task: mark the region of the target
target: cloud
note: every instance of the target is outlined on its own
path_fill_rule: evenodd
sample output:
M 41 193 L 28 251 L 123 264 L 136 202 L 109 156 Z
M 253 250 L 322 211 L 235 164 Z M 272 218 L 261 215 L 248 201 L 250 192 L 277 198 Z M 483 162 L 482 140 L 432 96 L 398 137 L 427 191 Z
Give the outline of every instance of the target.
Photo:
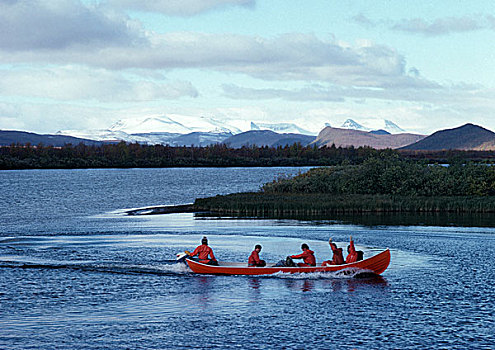
M 433 37 L 447 35 L 455 33 L 461 33 L 472 32 L 482 30 L 495 30 L 495 17 L 491 15 L 468 15 L 460 17 L 445 17 L 432 20 L 421 18 L 406 18 L 399 20 L 384 19 L 376 20 L 370 18 L 363 14 L 359 14 L 351 18 L 352 21 L 366 28 L 387 28 L 395 31 L 399 31 L 404 33 L 422 35 L 426 37 Z
M 393 102 L 393 101 L 419 103 L 429 103 L 437 105 L 466 105 L 475 106 L 494 107 L 495 91 L 489 90 L 479 86 L 461 85 L 442 86 L 437 84 L 424 85 L 422 88 L 409 87 L 405 84 L 401 86 L 386 88 L 373 88 L 347 87 L 332 85 L 313 84 L 299 89 L 283 89 L 267 88 L 261 89 L 241 87 L 233 84 L 222 85 L 224 95 L 229 98 L 241 100 L 244 99 L 261 100 L 278 99 L 289 101 L 311 101 L 342 102 L 351 99 L 360 99 Z
M 92 100 L 100 102 L 134 102 L 167 99 L 177 99 L 181 97 L 198 97 L 198 92 L 190 82 L 177 81 L 165 83 L 161 81 L 139 79 L 133 76 L 128 76 L 100 69 L 95 70 L 82 67 L 66 66 L 61 67 L 0 70 L 1 77 L 0 84 L 0 95 L 5 96 L 40 98 L 65 101 L 81 100 Z
M 111 45 L 127 45 L 145 40 L 138 25 L 121 14 L 106 12 L 99 8 L 85 6 L 78 1 L 64 0 L 11 0 L 9 1 L 0 1 L 0 49 L 10 51 L 24 50 L 28 51 L 47 50 L 61 50 L 76 46 L 80 46 L 96 48 Z
M 290 33 L 268 38 L 264 37 L 232 34 L 212 34 L 192 32 L 180 32 L 161 34 L 145 31 L 126 16 L 110 11 L 107 5 L 88 6 L 79 1 L 61 0 L 13 0 L 0 2 L 0 64 L 33 64 L 78 65 L 116 70 L 143 69 L 147 70 L 202 69 L 243 74 L 266 81 L 316 81 L 349 86 L 388 87 L 399 84 L 413 84 L 420 85 L 423 81 L 407 75 L 405 59 L 393 48 L 364 41 L 352 45 L 339 41 L 332 37 L 322 39 L 313 34 Z M 224 5 L 248 5 L 254 2 L 245 0 L 173 1 L 161 1 L 135 2 L 128 0 L 121 5 L 152 6 L 214 7 Z
M 363 26 L 368 28 L 372 28 L 377 26 L 377 23 L 361 13 L 351 18 L 354 22 L 359 24 Z
M 160 34 L 149 33 L 148 44 L 141 43 L 129 45 L 101 47 L 90 45 L 60 49 L 56 48 L 23 52 L 4 50 L 0 52 L 0 63 L 24 63 L 77 64 L 116 70 L 138 68 L 157 70 L 191 68 L 240 73 L 263 80 L 273 80 L 322 81 L 346 85 L 382 87 L 405 82 L 410 84 L 411 78 L 405 79 L 405 59 L 392 48 L 367 42 L 366 44 L 349 45 L 339 42 L 333 38 L 321 39 L 312 34 L 286 34 L 271 38 L 230 34 L 212 34 L 187 32 Z
M 440 18 L 433 21 L 428 21 L 421 18 L 405 19 L 393 25 L 392 29 L 404 32 L 419 34 L 426 36 L 436 36 L 445 35 L 453 33 L 458 33 L 475 31 L 487 28 L 487 17 L 483 16 L 481 17 L 465 16 L 463 17 L 452 17 Z
M 255 4 L 255 0 L 152 0 L 107 0 L 106 3 L 114 7 L 124 9 L 128 9 L 147 12 L 154 12 L 176 16 L 191 16 L 216 9 L 231 6 L 253 7 Z
M 0 102 L 0 129 L 15 130 L 21 130 L 42 133 L 53 133 L 59 130 L 66 129 L 90 129 L 105 128 L 117 118 L 116 111 L 99 108 L 68 104 L 25 103 L 19 104 L 15 103 L 4 103 Z
M 233 99 L 241 99 L 239 100 L 248 99 L 254 100 L 271 99 L 281 99 L 291 101 L 322 101 L 343 102 L 344 100 L 341 94 L 335 94 L 335 91 L 324 89 L 319 86 L 312 86 L 296 90 L 280 89 L 257 89 L 241 87 L 233 84 L 224 84 L 222 88 L 226 97 Z

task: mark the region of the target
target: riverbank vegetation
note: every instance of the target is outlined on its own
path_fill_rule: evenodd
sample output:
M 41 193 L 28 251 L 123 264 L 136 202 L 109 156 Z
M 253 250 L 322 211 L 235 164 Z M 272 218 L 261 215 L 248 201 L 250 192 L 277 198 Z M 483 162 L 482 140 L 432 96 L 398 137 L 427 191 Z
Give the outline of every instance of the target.
M 436 165 L 404 159 L 395 154 L 382 153 L 378 156 L 371 156 L 360 164 L 343 164 L 338 166 L 315 168 L 291 178 L 280 178 L 264 185 L 260 192 L 235 194 L 195 200 L 195 208 L 221 213 L 263 216 L 278 215 L 321 215 L 327 213 L 405 212 L 437 212 L 490 213 L 495 212 L 495 167 L 484 164 L 455 162 L 448 166 Z

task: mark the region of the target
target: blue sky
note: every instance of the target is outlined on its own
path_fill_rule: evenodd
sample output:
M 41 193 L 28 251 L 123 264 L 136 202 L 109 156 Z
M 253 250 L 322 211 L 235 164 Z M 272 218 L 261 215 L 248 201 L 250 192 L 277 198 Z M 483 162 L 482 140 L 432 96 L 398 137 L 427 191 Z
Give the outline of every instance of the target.
M 495 4 L 490 1 L 417 1 L 245 0 L 172 0 L 165 1 L 116 0 L 0 0 L 0 128 L 49 133 L 67 129 L 76 130 L 106 128 L 119 119 L 176 114 L 213 117 L 224 121 L 293 122 L 304 128 L 318 131 L 327 123 L 339 127 L 348 117 L 370 126 L 378 119 L 389 119 L 408 131 L 427 134 L 440 129 L 455 127 L 471 121 L 495 131 L 495 64 Z

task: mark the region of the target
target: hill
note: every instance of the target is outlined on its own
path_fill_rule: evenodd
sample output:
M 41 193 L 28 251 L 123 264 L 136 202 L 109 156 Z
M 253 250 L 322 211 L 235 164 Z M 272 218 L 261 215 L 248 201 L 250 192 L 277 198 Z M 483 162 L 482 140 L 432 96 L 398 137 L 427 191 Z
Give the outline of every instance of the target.
M 39 134 L 27 132 L 20 131 L 16 131 L 0 130 L 0 146 L 9 146 L 17 143 L 23 145 L 29 143 L 34 146 L 41 144 L 48 146 L 60 147 L 69 144 L 78 145 L 79 143 L 83 143 L 87 145 L 101 145 L 102 142 L 69 136 L 57 135 Z
M 393 148 L 393 149 L 402 147 L 418 141 L 424 138 L 424 135 L 406 133 L 398 134 L 393 134 L 378 132 L 370 132 L 358 130 L 326 127 L 319 134 L 314 143 L 320 146 L 332 146 L 333 144 L 337 147 L 348 147 L 352 146 L 356 147 L 367 146 L 377 149 Z
M 460 127 L 438 131 L 427 137 L 419 141 L 401 148 L 401 149 L 412 150 L 451 150 L 495 150 L 495 133 L 480 126 L 468 123 Z
M 315 140 L 315 136 L 312 136 L 294 133 L 285 133 L 281 134 L 268 130 L 252 130 L 235 135 L 234 135 L 224 140 L 223 143 L 233 148 L 239 148 L 243 146 L 268 146 L 273 147 L 291 145 L 295 143 L 299 143 L 304 146 L 307 145 Z

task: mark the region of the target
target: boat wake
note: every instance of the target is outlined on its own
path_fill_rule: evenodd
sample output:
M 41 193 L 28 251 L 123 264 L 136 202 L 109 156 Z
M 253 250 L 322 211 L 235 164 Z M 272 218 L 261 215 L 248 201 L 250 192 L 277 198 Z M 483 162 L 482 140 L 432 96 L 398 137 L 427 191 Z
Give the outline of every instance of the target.
M 103 273 L 128 274 L 143 274 L 166 275 L 185 274 L 190 273 L 190 269 L 185 264 L 177 263 L 170 261 L 154 265 L 127 265 L 119 263 L 88 261 L 58 261 L 39 259 L 35 259 L 18 256 L 10 256 L 6 257 L 0 257 L 0 268 L 42 269 L 63 269 L 98 272 Z
M 290 273 L 278 272 L 274 274 L 270 275 L 263 275 L 258 277 L 278 278 L 285 279 L 297 279 L 295 280 L 304 279 L 348 279 L 363 278 L 374 277 L 378 276 L 371 271 L 359 269 L 346 269 L 333 272 L 322 272 L 300 273 Z

